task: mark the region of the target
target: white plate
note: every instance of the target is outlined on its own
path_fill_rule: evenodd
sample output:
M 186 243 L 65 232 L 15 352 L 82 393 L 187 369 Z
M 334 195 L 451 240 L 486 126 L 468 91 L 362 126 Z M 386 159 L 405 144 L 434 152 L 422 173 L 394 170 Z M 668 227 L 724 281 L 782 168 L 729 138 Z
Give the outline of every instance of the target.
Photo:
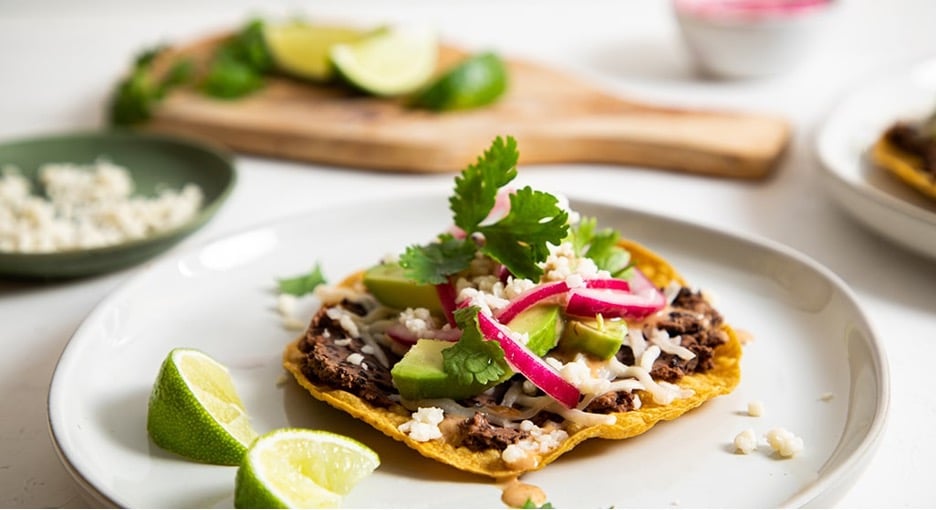
M 892 241 L 927 256 L 936 257 L 936 203 L 871 163 L 866 153 L 884 130 L 897 120 L 921 119 L 936 109 L 936 58 L 895 69 L 883 69 L 872 79 L 868 80 L 847 95 L 833 110 L 820 131 L 817 142 L 818 155 L 824 169 L 824 181 L 829 192 L 842 207 L 865 225 Z
M 313 400 L 293 382 L 281 385 L 280 350 L 296 334 L 282 329 L 274 308 L 273 280 L 305 271 L 319 260 L 331 280 L 377 261 L 383 255 L 429 239 L 446 226 L 447 202 L 444 197 L 423 195 L 345 206 L 244 231 L 181 255 L 163 259 L 122 286 L 95 309 L 72 337 L 55 371 L 49 398 L 50 427 L 64 463 L 100 504 L 134 507 L 222 507 L 231 505 L 235 468 L 196 464 L 164 452 L 149 442 L 145 430 L 146 401 L 159 366 L 171 347 L 198 347 L 228 366 L 259 432 L 289 425 L 327 429 L 352 436 L 375 448 L 383 465 L 345 500 L 347 507 L 502 507 L 498 486 L 429 460 L 362 424 Z M 882 430 L 888 402 L 887 368 L 881 346 L 849 290 L 829 271 L 782 246 L 738 238 L 718 231 L 630 210 L 576 201 L 575 208 L 649 245 L 671 260 L 690 281 L 713 292 L 730 323 L 755 335 L 744 355 L 740 388 L 671 423 L 665 423 L 635 439 L 624 441 L 591 440 L 525 480 L 542 487 L 555 507 L 754 507 L 826 505 L 836 499 L 870 458 Z M 778 459 L 763 446 L 750 456 L 734 454 L 731 444 L 736 434 L 749 427 L 762 435 L 774 426 L 783 426 L 805 439 L 806 451 L 792 459 Z M 766 415 L 756 419 L 745 414 L 747 403 L 754 399 L 765 403 Z

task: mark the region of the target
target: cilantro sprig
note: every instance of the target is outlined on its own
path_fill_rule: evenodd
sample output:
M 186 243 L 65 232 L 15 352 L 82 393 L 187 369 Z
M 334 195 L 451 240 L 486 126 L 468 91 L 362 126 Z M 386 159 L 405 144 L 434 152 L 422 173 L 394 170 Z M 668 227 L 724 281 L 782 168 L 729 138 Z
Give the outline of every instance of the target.
M 192 75 L 192 62 L 188 59 L 175 61 L 168 72 L 161 78 L 155 76 L 152 68 L 156 58 L 163 49 L 162 46 L 146 50 L 136 57 L 132 68 L 128 75 L 118 83 L 108 105 L 108 115 L 110 122 L 116 125 L 132 125 L 148 120 L 152 115 L 152 111 L 171 89 L 188 82 Z
M 443 361 L 443 370 L 457 380 L 461 385 L 468 386 L 476 383 L 486 386 L 492 386 L 505 378 L 510 372 L 503 349 L 497 341 L 485 340 L 479 328 L 478 319 L 479 307 L 473 306 L 459 309 L 455 311 L 454 315 L 457 325 L 462 332 L 461 337 L 452 347 L 447 348 L 442 351 Z
M 592 259 L 599 269 L 607 270 L 612 277 L 621 278 L 626 277 L 628 271 L 632 266 L 629 252 L 617 244 L 620 238 L 619 232 L 610 228 L 598 230 L 596 218 L 587 217 L 581 219 L 577 226 L 570 231 L 569 238 L 576 256 L 583 256 Z
M 327 283 L 322 270 L 320 263 L 316 263 L 314 267 L 310 272 L 292 277 L 279 279 L 277 280 L 279 292 L 283 294 L 288 294 L 296 296 L 302 296 L 312 292 L 320 285 Z
M 449 202 L 455 225 L 466 233 L 464 239 L 445 234 L 436 241 L 425 245 L 409 246 L 399 260 L 408 277 L 421 283 L 439 284 L 468 267 L 475 252 L 479 251 L 504 265 L 516 277 L 538 281 L 543 270 L 537 265 L 548 257 L 548 244 L 559 244 L 568 234 L 568 212 L 562 209 L 554 196 L 528 187 L 521 188 L 510 195 L 510 210 L 502 219 L 489 224 L 485 222 L 495 205 L 498 192 L 516 177 L 519 155 L 515 138 L 497 137 L 489 148 L 472 164 L 465 168 L 455 180 L 455 190 Z

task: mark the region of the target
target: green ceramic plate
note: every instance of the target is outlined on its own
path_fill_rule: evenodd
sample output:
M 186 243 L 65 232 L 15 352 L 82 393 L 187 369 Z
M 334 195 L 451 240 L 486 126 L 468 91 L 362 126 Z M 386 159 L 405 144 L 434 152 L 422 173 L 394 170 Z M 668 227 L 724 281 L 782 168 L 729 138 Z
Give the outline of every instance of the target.
M 123 268 L 139 263 L 167 249 L 207 222 L 219 208 L 234 186 L 236 176 L 231 157 L 223 151 L 174 137 L 121 131 L 106 131 L 59 135 L 15 141 L 0 144 L 0 166 L 11 164 L 17 166 L 25 176 L 35 178 L 38 169 L 43 163 L 60 162 L 88 164 L 101 156 L 128 169 L 134 179 L 137 195 L 152 196 L 158 187 L 180 188 L 187 183 L 194 183 L 201 187 L 204 197 L 202 208 L 195 218 L 180 227 L 145 238 L 107 247 L 38 254 L 0 252 L 0 277 L 39 279 L 67 278 L 92 275 Z

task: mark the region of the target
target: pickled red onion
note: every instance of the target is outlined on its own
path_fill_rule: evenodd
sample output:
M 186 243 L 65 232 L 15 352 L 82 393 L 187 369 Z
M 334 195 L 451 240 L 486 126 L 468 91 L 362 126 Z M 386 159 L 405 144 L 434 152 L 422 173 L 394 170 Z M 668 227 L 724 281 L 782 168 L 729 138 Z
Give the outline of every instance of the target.
M 506 360 L 513 369 L 523 375 L 538 388 L 567 408 L 575 408 L 578 403 L 580 392 L 576 387 L 561 377 L 557 371 L 523 344 L 504 331 L 498 321 L 480 312 L 478 318 L 479 329 L 484 337 L 498 342 L 504 351 Z

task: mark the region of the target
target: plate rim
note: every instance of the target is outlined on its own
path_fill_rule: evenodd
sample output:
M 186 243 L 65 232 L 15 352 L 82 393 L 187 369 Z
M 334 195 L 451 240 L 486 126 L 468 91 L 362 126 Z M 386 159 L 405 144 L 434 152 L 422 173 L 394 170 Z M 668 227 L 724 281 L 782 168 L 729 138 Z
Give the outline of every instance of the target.
M 160 231 L 141 239 L 133 239 L 112 245 L 52 252 L 33 253 L 0 251 L 0 260 L 5 264 L 18 264 L 34 261 L 49 264 L 59 261 L 66 262 L 70 259 L 101 256 L 148 248 L 152 249 L 159 244 L 179 241 L 196 231 L 213 218 L 233 192 L 239 179 L 234 154 L 219 145 L 208 141 L 169 134 L 139 131 L 125 128 L 107 128 L 97 130 L 93 129 L 39 133 L 0 141 L 0 149 L 14 145 L 72 140 L 135 140 L 147 143 L 165 143 L 200 152 L 218 161 L 224 170 L 226 182 L 216 197 L 201 207 L 194 217 L 182 224 L 167 230 Z M 27 279 L 56 279 L 86 276 L 110 272 L 106 269 L 72 274 L 40 274 L 33 271 L 5 270 L 0 268 L 0 278 Z M 127 268 L 123 266 L 114 269 Z
M 936 63 L 936 57 L 915 57 L 910 61 L 899 63 L 872 71 L 866 74 L 864 79 L 858 80 L 858 84 L 847 88 L 843 96 L 837 99 L 820 123 L 813 145 L 812 152 L 828 181 L 834 182 L 872 201 L 878 205 L 923 223 L 936 227 L 936 214 L 923 208 L 866 184 L 860 179 L 864 185 L 858 185 L 846 178 L 854 172 L 841 168 L 830 153 L 835 145 L 830 141 L 833 124 L 843 115 L 850 111 L 847 107 L 857 96 L 866 91 L 893 81 L 899 76 L 907 76 L 928 62 Z M 863 153 L 858 165 L 867 164 L 866 158 L 868 146 Z M 844 209 L 851 211 L 846 205 Z M 908 187 L 908 191 L 915 191 Z
M 891 388 L 889 369 L 886 352 L 877 329 L 864 310 L 855 294 L 843 279 L 807 254 L 758 234 L 743 233 L 697 221 L 613 203 L 607 200 L 584 198 L 570 193 L 569 198 L 573 206 L 583 205 L 612 208 L 620 213 L 631 214 L 723 236 L 746 245 L 765 248 L 806 266 L 822 275 L 853 305 L 869 334 L 866 344 L 870 352 L 874 375 L 879 388 L 876 398 L 877 405 L 867 433 L 843 462 L 820 478 L 807 485 L 783 502 L 782 507 L 803 507 L 821 499 L 823 495 L 846 480 L 849 473 L 862 471 L 880 443 L 889 415 Z M 119 502 L 96 487 L 69 458 L 66 447 L 56 433 L 56 420 L 53 415 L 60 416 L 52 410 L 63 394 L 60 369 L 75 353 L 73 341 L 104 307 L 119 297 L 155 268 L 149 266 L 120 283 L 91 309 L 68 339 L 54 367 L 47 396 L 48 431 L 58 458 L 75 481 L 98 503 L 102 502 L 113 507 L 120 507 Z M 321 211 L 326 206 L 317 206 L 307 210 L 267 220 L 219 234 L 187 248 L 170 259 L 161 260 L 158 264 L 167 264 L 179 257 L 190 255 L 208 246 L 232 237 L 300 221 Z M 384 196 L 382 201 L 386 203 L 406 203 L 418 199 L 444 199 L 443 193 L 422 190 L 418 192 L 401 193 L 391 198 Z

